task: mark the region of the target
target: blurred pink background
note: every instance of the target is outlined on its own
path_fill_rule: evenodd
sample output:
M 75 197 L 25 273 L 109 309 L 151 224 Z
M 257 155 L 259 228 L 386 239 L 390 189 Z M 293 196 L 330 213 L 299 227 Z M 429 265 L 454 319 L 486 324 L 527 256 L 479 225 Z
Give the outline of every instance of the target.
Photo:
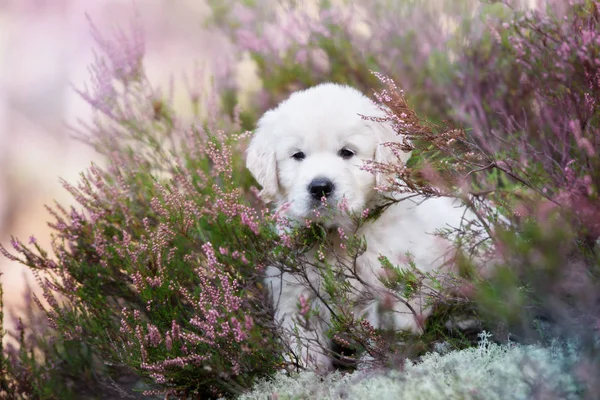
M 172 74 L 178 82 L 184 73 L 192 74 L 195 63 L 209 72 L 215 60 L 231 65 L 234 61 L 226 55 L 227 43 L 225 39 L 203 28 L 203 22 L 210 12 L 202 0 L 148 0 L 136 3 L 129 0 L 0 0 L 0 242 L 8 249 L 11 234 L 26 242 L 32 234 L 44 248 L 50 248 L 50 230 L 45 223 L 51 219 L 43 206 L 56 200 L 69 206 L 73 201 L 59 183 L 59 176 L 73 183 L 91 161 L 102 162 L 92 149 L 72 138 L 67 126 L 90 116 L 90 110 L 70 86 L 82 87 L 89 79 L 87 67 L 93 59 L 93 44 L 86 16 L 86 12 L 103 33 L 109 34 L 117 26 L 127 27 L 137 11 L 146 34 L 146 72 L 156 85 L 167 84 Z M 34 282 L 29 272 L 18 264 L 0 257 L 0 270 L 4 287 L 5 317 L 5 328 L 10 329 L 12 325 L 6 313 L 12 307 L 21 303 L 26 280 Z M 175 85 L 175 99 L 184 97 L 184 85 Z

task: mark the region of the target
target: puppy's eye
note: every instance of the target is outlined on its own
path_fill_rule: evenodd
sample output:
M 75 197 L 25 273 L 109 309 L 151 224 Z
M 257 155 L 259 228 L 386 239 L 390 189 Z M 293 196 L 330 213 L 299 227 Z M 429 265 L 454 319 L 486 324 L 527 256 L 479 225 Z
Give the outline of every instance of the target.
M 305 158 L 305 154 L 302 152 L 301 151 L 294 153 L 292 156 L 292 158 L 298 161 L 300 161 L 304 159 Z
M 351 150 L 346 148 L 342 148 L 338 153 L 339 156 L 344 159 L 348 159 L 352 158 L 355 154 L 355 152 Z

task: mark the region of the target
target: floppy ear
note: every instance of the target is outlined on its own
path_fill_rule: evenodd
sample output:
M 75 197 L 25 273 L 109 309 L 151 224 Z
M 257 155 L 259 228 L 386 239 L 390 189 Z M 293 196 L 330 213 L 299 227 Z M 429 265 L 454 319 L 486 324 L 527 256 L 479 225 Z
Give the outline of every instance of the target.
M 273 130 L 275 125 L 274 116 L 270 110 L 259 120 L 258 125 L 246 153 L 247 154 L 246 165 L 258 183 L 262 186 L 261 197 L 265 202 L 270 202 L 275 200 L 279 192 L 279 188 L 277 172 L 277 165 L 275 155 L 275 148 L 273 138 L 274 134 Z
M 406 152 L 399 150 L 399 154 L 397 155 L 387 146 L 385 146 L 385 143 L 401 143 L 403 139 L 402 135 L 397 134 L 389 122 L 377 122 L 373 121 L 373 126 L 378 142 L 374 158 L 377 163 L 400 163 L 404 166 L 410 158 L 412 152 Z M 385 173 L 376 173 L 376 185 L 380 185 L 384 184 L 387 177 Z

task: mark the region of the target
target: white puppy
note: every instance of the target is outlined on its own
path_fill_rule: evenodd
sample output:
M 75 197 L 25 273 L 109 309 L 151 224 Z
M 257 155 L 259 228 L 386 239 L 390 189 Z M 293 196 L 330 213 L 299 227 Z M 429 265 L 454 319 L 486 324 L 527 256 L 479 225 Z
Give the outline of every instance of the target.
M 276 108 L 266 112 L 261 119 L 247 152 L 247 166 L 263 189 L 261 195 L 267 201 L 274 201 L 287 216 L 298 221 L 315 220 L 325 215 L 328 228 L 342 228 L 347 232 L 353 232 L 352 219 L 337 206 L 344 200 L 352 213 L 378 206 L 382 195 L 375 190 L 379 177 L 362 169 L 364 159 L 385 162 L 398 160 L 383 143 L 401 140 L 388 124 L 365 119 L 360 116 L 383 117 L 384 113 L 374 102 L 353 88 L 330 83 L 326 83 L 293 94 Z M 366 240 L 368 250 L 357 259 L 356 272 L 360 279 L 353 283 L 356 300 L 355 316 L 363 316 L 375 327 L 381 327 L 379 305 L 384 300 L 389 310 L 390 295 L 380 281 L 383 271 L 378 258 L 382 255 L 395 265 L 406 266 L 408 251 L 419 269 L 429 271 L 440 267 L 449 261 L 449 243 L 433 234 L 436 230 L 449 226 L 456 227 L 460 225 L 464 210 L 448 198 L 410 198 L 391 205 L 379 218 L 364 224 L 356 234 Z M 330 369 L 331 360 L 326 350 L 330 343 L 324 332 L 331 316 L 320 300 L 325 296 L 320 275 L 310 264 L 304 278 L 268 267 L 266 282 L 275 303 L 276 317 L 287 333 L 288 345 L 299 354 L 302 366 L 320 369 Z M 413 311 L 402 302 L 396 300 L 391 307 L 394 328 L 420 332 L 422 319 L 430 312 L 419 300 L 410 304 Z M 298 323 L 301 310 L 298 306 L 299 299 L 307 299 L 322 317 L 312 321 L 310 326 Z M 342 247 L 337 246 L 336 254 L 324 254 L 331 264 L 345 255 Z M 363 302 L 359 301 L 360 293 L 378 293 Z M 327 197 L 327 206 L 322 205 L 321 197 Z M 315 248 L 307 256 L 316 257 Z M 337 229 L 330 229 L 333 235 L 337 235 Z M 408 153 L 401 163 L 410 158 Z

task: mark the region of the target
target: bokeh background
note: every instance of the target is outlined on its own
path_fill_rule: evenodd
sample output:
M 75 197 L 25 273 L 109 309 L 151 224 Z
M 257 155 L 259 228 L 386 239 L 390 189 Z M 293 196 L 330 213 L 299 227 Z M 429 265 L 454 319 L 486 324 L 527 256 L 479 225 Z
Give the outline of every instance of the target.
M 231 49 L 223 35 L 210 31 L 202 21 L 210 12 L 205 2 L 196 0 L 149 0 L 141 7 L 128 0 L 2 0 L 0 4 L 0 242 L 7 246 L 12 235 L 23 238 L 33 235 L 43 247 L 49 248 L 50 231 L 45 222 L 49 220 L 44 205 L 56 201 L 68 205 L 73 201 L 60 184 L 60 177 L 73 183 L 90 162 L 102 162 L 90 147 L 74 138 L 69 128 L 90 116 L 90 109 L 79 97 L 73 87 L 82 88 L 89 79 L 88 65 L 94 60 L 94 47 L 88 16 L 102 33 L 128 26 L 137 15 L 145 31 L 146 49 L 145 66 L 149 78 L 159 85 L 168 85 L 171 76 L 179 78 L 200 69 L 208 81 L 214 64 L 231 65 Z M 33 278 L 26 268 L 0 257 L 5 306 L 10 309 L 22 303 L 23 293 L 28 281 L 34 284 Z M 234 65 L 236 75 L 241 82 L 251 83 L 245 68 Z M 11 319 L 7 312 L 4 327 L 11 329 Z M 175 86 L 176 95 L 184 90 L 181 86 Z

